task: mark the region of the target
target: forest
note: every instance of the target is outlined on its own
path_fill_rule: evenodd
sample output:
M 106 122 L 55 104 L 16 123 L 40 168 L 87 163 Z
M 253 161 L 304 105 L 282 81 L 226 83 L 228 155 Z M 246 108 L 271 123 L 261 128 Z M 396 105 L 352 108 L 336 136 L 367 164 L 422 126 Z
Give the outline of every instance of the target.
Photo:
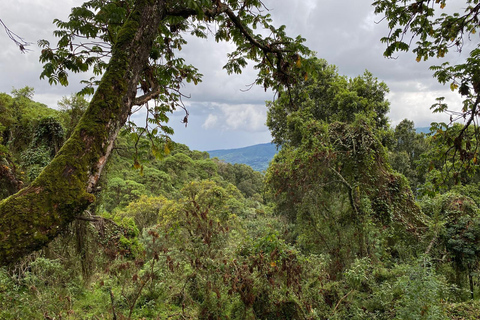
M 434 76 L 464 98 L 459 121 L 431 124 L 430 133 L 418 133 L 409 118 L 392 127 L 389 118 L 388 86 L 368 71 L 355 77 L 341 76 L 337 68 L 308 50 L 301 37 L 288 38 L 284 27 L 274 28 L 268 15 L 254 10 L 262 6 L 261 1 L 206 1 L 92 0 L 73 10 L 69 21 L 56 20 L 58 47 L 40 40 L 43 76 L 52 84 L 68 85 L 68 72 L 95 72 L 82 91 L 60 99 L 57 110 L 35 101 L 35 89 L 27 86 L 0 95 L 0 319 L 473 319 L 480 318 L 480 178 L 478 170 L 478 106 L 480 102 L 479 49 L 473 49 L 465 64 L 432 66 Z M 236 46 L 225 69 L 238 74 L 250 59 L 258 72 L 257 84 L 275 90 L 277 99 L 267 102 L 267 123 L 278 151 L 265 172 L 257 172 L 247 165 L 232 164 L 175 142 L 175 134 L 167 124 L 172 111 L 185 110 L 185 125 L 189 114 L 182 102 L 181 84 L 201 82 L 201 73 L 176 55 L 186 42 L 182 34 L 189 33 L 198 37 L 211 36 L 208 24 L 216 24 L 215 41 L 232 41 Z M 381 41 L 386 43 L 385 55 L 412 50 L 419 60 L 447 54 L 449 49 L 477 32 L 479 1 L 468 0 L 465 14 L 435 15 L 434 9 L 446 7 L 443 0 L 391 1 L 375 1 L 375 12 L 384 13 L 392 32 Z M 130 120 L 133 107 L 146 107 L 145 127 Z M 78 44 L 79 35 L 102 40 L 105 46 Z M 433 112 L 450 112 L 441 97 L 433 107 Z M 253 33 L 257 25 L 272 31 L 271 37 Z M 403 39 L 406 34 L 419 38 L 416 44 Z

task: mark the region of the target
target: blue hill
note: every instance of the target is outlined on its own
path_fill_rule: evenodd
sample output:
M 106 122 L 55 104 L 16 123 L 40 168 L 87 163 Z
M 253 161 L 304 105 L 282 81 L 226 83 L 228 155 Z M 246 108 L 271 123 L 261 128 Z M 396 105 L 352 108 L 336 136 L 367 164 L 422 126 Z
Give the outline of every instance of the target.
M 254 170 L 259 171 L 263 171 L 267 169 L 270 162 L 273 158 L 276 153 L 277 153 L 277 149 L 275 145 L 271 143 L 266 143 L 246 147 L 242 148 L 207 151 L 212 158 L 216 157 L 226 162 L 234 164 L 236 163 L 245 164 L 251 166 Z

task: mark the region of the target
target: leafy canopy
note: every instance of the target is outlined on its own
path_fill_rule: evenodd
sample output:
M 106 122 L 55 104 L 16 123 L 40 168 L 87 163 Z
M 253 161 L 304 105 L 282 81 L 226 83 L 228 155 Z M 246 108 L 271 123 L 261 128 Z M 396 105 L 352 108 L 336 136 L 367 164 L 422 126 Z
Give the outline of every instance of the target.
M 328 65 L 325 60 L 313 58 L 308 61 L 311 71 L 308 76 L 300 80 L 295 87 L 280 91 L 278 100 L 267 104 L 269 108 L 267 120 L 267 124 L 271 131 L 274 138 L 274 142 L 278 145 L 289 143 L 293 145 L 298 145 L 303 137 L 302 128 L 310 121 L 321 121 L 329 123 L 334 121 L 353 122 L 357 114 L 365 115 L 373 120 L 377 129 L 388 129 L 388 119 L 386 115 L 389 109 L 389 103 L 384 97 L 389 90 L 385 83 L 379 81 L 367 70 L 363 75 L 350 79 L 344 76 L 339 75 L 336 66 Z
M 272 20 L 261 1 L 255 0 L 242 1 L 234 0 L 225 1 L 195 0 L 166 2 L 167 14 L 158 28 L 158 34 L 150 52 L 148 65 L 144 69 L 138 87 L 144 94 L 138 98 L 135 104 L 147 106 L 147 125 L 143 128 L 137 128 L 133 122 L 128 122 L 131 131 L 141 136 L 152 138 L 158 134 L 172 134 L 173 130 L 165 125 L 168 121 L 168 113 L 180 108 L 185 109 L 182 98 L 181 88 L 185 82 L 200 83 L 202 76 L 197 68 L 189 64 L 178 54 L 187 43 L 187 34 L 202 38 L 213 36 L 216 41 L 229 41 L 235 43 L 236 49 L 228 55 L 228 61 L 224 67 L 228 73 L 240 73 L 247 64 L 247 60 L 252 61 L 259 74 L 253 83 L 277 90 L 283 86 L 290 86 L 298 81 L 298 77 L 308 71 L 308 64 L 302 66 L 302 56 L 309 56 L 311 51 L 302 44 L 306 40 L 300 37 L 291 38 L 286 35 L 285 26 L 277 28 L 272 25 Z M 47 78 L 51 84 L 68 85 L 68 73 L 92 72 L 94 77 L 82 81 L 86 86 L 80 93 L 85 94 L 92 94 L 99 81 L 97 77 L 105 71 L 120 29 L 135 6 L 136 0 L 89 0 L 79 7 L 73 8 L 68 21 L 54 20 L 58 29 L 54 34 L 60 39 L 55 48 L 46 40 L 38 41 L 42 49 L 40 60 L 44 65 L 41 78 Z M 269 34 L 265 36 L 255 33 L 256 28 L 266 30 Z M 154 98 L 154 107 L 145 103 Z M 184 122 L 188 122 L 187 110 Z

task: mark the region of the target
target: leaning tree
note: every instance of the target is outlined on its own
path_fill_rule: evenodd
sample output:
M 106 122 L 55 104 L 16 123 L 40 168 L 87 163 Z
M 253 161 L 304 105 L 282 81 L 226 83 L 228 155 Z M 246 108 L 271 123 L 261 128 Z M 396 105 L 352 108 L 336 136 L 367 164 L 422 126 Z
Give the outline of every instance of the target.
M 51 83 L 68 84 L 68 72 L 81 72 L 91 70 L 101 76 L 101 80 L 90 79 L 85 90 L 90 92 L 95 85 L 94 94 L 89 106 L 71 136 L 54 158 L 33 183 L 0 203 L 0 265 L 12 263 L 21 257 L 42 247 L 58 235 L 73 220 L 95 201 L 95 193 L 100 175 L 112 150 L 113 144 L 120 130 L 125 124 L 135 105 L 142 105 L 151 98 L 157 100 L 155 107 L 147 110 L 150 117 L 149 121 L 159 127 L 147 132 L 148 128 L 143 128 L 140 132 L 155 137 L 162 129 L 168 131 L 164 124 L 167 112 L 177 107 L 181 102 L 180 84 L 184 81 L 198 82 L 201 76 L 194 67 L 186 65 L 176 54 L 182 45 L 186 45 L 185 35 L 189 33 L 201 37 L 213 35 L 217 41 L 232 41 L 237 48 L 228 55 L 227 72 L 239 73 L 249 60 L 253 61 L 258 72 L 255 83 L 277 90 L 282 87 L 291 87 L 299 77 L 304 77 L 309 66 L 300 57 L 310 55 L 301 37 L 289 38 L 285 32 L 285 27 L 274 28 L 269 14 L 264 14 L 266 9 L 260 0 L 91 0 L 72 10 L 69 21 L 54 21 L 60 29 L 54 33 L 60 38 L 57 47 L 53 48 L 45 40 L 39 43 L 43 48 L 40 60 L 45 63 L 42 77 L 47 77 Z M 262 36 L 254 31 L 258 28 L 266 29 L 269 36 Z

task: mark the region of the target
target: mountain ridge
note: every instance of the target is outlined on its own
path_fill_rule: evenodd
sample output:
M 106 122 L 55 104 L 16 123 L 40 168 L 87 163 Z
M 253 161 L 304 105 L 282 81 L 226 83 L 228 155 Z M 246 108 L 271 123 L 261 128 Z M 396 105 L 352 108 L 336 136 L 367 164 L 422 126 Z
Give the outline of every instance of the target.
M 216 157 L 229 163 L 236 164 L 245 164 L 250 166 L 256 171 L 262 172 L 266 170 L 270 162 L 278 151 L 276 146 L 272 143 L 264 143 L 240 148 L 228 149 L 222 149 L 207 151 L 210 155 L 211 159 Z

